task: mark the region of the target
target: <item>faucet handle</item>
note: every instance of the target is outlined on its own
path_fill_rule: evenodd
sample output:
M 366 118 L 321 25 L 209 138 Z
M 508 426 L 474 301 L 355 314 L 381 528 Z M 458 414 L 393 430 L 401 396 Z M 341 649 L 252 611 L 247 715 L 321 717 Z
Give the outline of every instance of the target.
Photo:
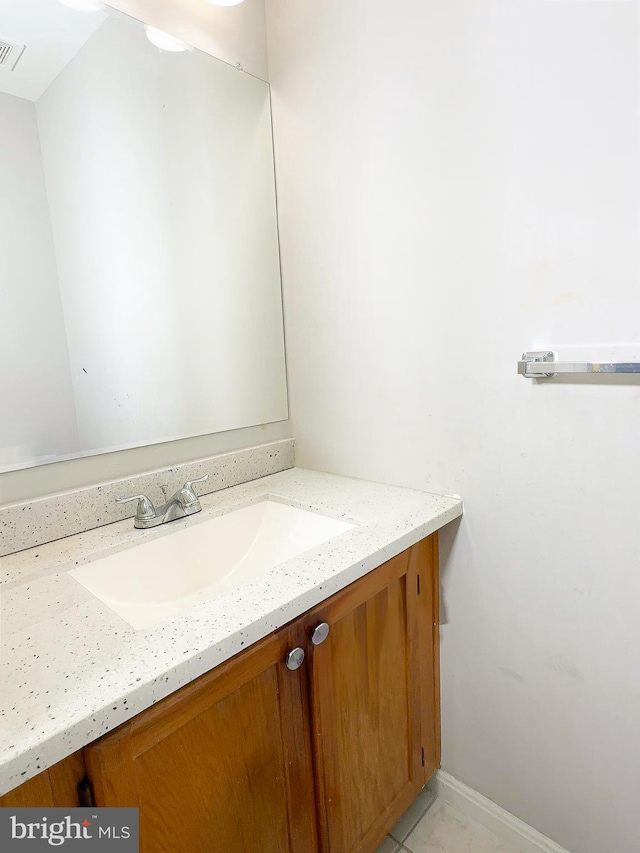
M 209 479 L 209 475 L 205 473 L 202 477 L 194 479 L 185 483 L 180 491 L 181 498 L 184 505 L 192 506 L 195 511 L 199 511 L 200 505 L 199 500 L 193 489 L 194 484 L 204 482 Z
M 137 495 L 135 496 L 116 499 L 116 502 L 122 504 L 137 500 L 136 519 L 146 519 L 155 517 L 155 509 L 151 500 L 144 495 Z
M 205 475 L 187 482 L 184 484 L 183 489 L 193 492 L 193 485 L 199 483 L 206 482 L 209 478 L 209 474 L 205 474 Z

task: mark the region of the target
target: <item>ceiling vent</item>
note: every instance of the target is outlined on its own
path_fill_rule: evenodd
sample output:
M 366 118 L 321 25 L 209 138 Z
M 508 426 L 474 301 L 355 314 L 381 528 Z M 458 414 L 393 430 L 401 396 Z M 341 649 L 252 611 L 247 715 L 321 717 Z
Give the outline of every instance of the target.
M 25 50 L 25 45 L 11 42 L 0 37 L 0 68 L 11 71 L 15 70 L 17 64 Z

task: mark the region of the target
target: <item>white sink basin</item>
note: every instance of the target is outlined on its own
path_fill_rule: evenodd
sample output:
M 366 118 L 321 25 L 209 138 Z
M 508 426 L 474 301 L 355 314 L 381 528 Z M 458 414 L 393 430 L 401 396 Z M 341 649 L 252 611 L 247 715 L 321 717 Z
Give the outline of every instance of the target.
M 70 575 L 136 629 L 144 629 L 184 612 L 197 603 L 258 577 L 281 563 L 354 527 L 354 525 L 271 500 L 265 500 L 207 521 L 199 522 L 111 555 L 70 571 Z

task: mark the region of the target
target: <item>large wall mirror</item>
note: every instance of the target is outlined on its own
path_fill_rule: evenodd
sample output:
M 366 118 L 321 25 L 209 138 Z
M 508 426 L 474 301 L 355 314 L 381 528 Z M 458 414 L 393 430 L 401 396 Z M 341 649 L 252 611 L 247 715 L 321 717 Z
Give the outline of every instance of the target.
M 284 420 L 288 415 L 269 89 L 266 83 L 198 50 L 184 49 L 129 17 L 96 3 L 96 11 L 74 10 L 74 0 L 0 0 L 0 472 L 81 456 Z

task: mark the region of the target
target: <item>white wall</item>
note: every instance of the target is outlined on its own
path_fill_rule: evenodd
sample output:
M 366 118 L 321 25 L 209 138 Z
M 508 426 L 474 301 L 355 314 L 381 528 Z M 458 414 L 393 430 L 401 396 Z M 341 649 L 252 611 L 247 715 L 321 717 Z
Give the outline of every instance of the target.
M 639 25 L 638 2 L 510 0 L 352 0 L 268 0 L 267 13 L 275 128 L 290 383 L 298 465 L 465 496 L 466 515 L 458 530 L 443 533 L 443 712 L 445 769 L 576 853 L 638 853 L 637 796 L 640 789 L 640 442 L 640 389 L 634 384 L 535 384 L 514 373 L 521 351 L 543 345 L 640 342 L 639 231 Z
M 34 104 L 18 97 L 0 93 L 0 318 L 0 466 L 18 463 L 25 455 L 33 457 L 76 452 L 78 444 L 64 323 L 58 288 L 57 274 Z M 18 401 L 21 405 L 10 405 L 8 401 Z

